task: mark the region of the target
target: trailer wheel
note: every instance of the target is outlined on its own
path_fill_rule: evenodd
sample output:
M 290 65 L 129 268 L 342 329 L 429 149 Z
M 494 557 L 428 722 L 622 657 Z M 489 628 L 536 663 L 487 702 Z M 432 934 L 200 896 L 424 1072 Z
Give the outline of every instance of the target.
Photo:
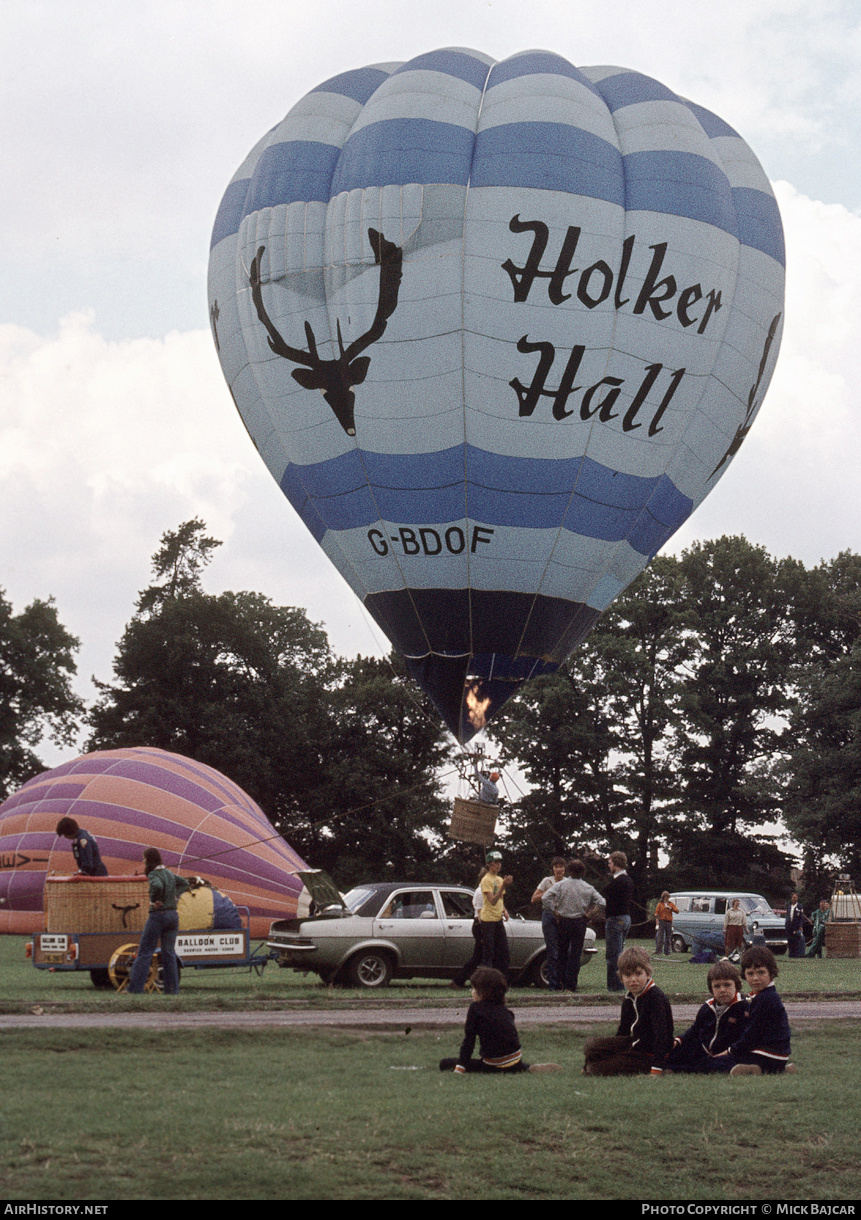
M 98 990 L 111 989 L 113 986 L 108 967 L 98 967 L 90 969 L 90 974 L 92 985 Z
M 118 992 L 127 990 L 132 964 L 137 954 L 138 946 L 135 942 L 119 947 L 111 957 L 108 968 L 108 972 L 111 983 Z M 148 993 L 156 992 L 161 990 L 158 979 L 159 971 L 159 954 L 155 953 L 153 959 L 148 976 L 144 986 L 144 991 Z

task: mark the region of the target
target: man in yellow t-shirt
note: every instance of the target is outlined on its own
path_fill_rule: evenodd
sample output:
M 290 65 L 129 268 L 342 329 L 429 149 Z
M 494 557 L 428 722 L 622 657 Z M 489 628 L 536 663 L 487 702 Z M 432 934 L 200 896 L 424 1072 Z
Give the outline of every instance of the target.
M 513 876 L 501 877 L 502 854 L 494 850 L 487 853 L 486 860 L 487 871 L 479 884 L 485 901 L 478 916 L 481 927 L 483 952 L 482 965 L 495 968 L 507 977 L 510 962 L 508 945 L 504 925 L 507 914 L 504 903 L 505 890 L 513 883 Z

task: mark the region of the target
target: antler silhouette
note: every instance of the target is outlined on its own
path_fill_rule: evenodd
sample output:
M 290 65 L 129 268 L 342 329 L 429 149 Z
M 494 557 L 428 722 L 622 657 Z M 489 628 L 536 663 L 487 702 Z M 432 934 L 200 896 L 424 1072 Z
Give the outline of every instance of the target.
M 757 379 L 750 389 L 745 417 L 728 448 L 709 476 L 713 477 L 723 464 L 735 456 L 749 432 L 752 425 L 754 413 L 759 404 L 756 399 L 763 377 L 770 349 L 774 341 L 781 315 L 777 314 L 771 322 L 764 346 L 759 366 Z
M 368 229 L 368 238 L 380 271 L 379 297 L 374 319 L 369 329 L 345 349 L 339 320 L 336 324 L 339 355 L 334 359 L 325 360 L 318 355 L 315 336 L 309 322 L 304 324 L 308 350 L 292 347 L 286 343 L 268 316 L 263 302 L 260 271 L 265 246 L 260 246 L 250 268 L 249 278 L 253 300 L 259 320 L 266 329 L 270 348 L 277 355 L 305 367 L 293 370 L 291 375 L 303 388 L 320 390 L 347 434 L 355 436 L 354 405 L 356 399 L 351 387 L 364 383 L 370 364 L 370 357 L 360 355 L 383 335 L 388 320 L 397 308 L 402 272 L 402 250 L 375 229 Z

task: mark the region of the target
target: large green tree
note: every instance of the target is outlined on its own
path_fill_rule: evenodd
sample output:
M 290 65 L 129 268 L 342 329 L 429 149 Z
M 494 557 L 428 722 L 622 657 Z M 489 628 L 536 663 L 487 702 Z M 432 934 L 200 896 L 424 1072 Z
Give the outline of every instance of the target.
M 510 846 L 548 859 L 605 838 L 613 826 L 614 796 L 614 766 L 611 758 L 618 739 L 607 713 L 604 685 L 593 653 L 585 649 L 574 654 L 556 674 L 542 676 L 529 683 L 494 722 L 491 731 L 505 756 L 515 762 L 530 787 L 517 799 L 507 820 Z
M 778 819 L 780 811 L 779 791 L 772 775 L 772 764 L 781 750 L 781 735 L 792 700 L 792 664 L 795 658 L 795 604 L 803 579 L 803 566 L 791 559 L 777 561 L 742 537 L 727 537 L 694 545 L 681 556 L 682 601 L 690 616 L 687 630 L 691 651 L 679 704 L 680 718 L 676 738 L 681 814 L 713 834 L 734 833 Z
M 666 822 L 666 810 L 675 790 L 666 741 L 680 687 L 679 672 L 688 653 L 684 634 L 685 610 L 679 599 L 678 561 L 658 558 L 618 600 L 557 674 L 530 683 L 493 728 L 494 735 L 519 764 L 531 786 L 510 815 L 512 845 L 526 862 L 530 851 L 546 860 L 556 853 L 625 850 L 632 862 L 631 873 L 643 902 L 655 871 Z
M 100 698 L 91 713 L 91 749 L 146 744 L 192 757 L 224 772 L 258 802 L 271 821 L 309 863 L 333 872 L 342 888 L 359 880 L 430 875 L 441 855 L 445 808 L 439 797 L 437 776 L 448 749 L 438 718 L 395 658 L 342 660 L 332 656 L 325 633 L 298 608 L 276 606 L 258 592 L 205 593 L 200 578 L 218 541 L 205 536 L 203 523 L 196 519 L 165 535 L 153 560 L 154 584 L 140 594 L 137 610 L 117 647 L 113 684 L 98 684 Z
M 448 842 L 444 834 L 449 811 L 439 792 L 439 772 L 447 763 L 451 748 L 435 711 L 406 673 L 403 661 L 394 654 L 385 659 L 360 657 L 337 661 L 327 700 L 326 724 L 321 727 L 322 756 L 319 783 L 306 802 L 305 815 L 291 825 L 292 841 L 312 860 L 332 873 L 342 887 L 360 881 L 444 877 Z
M 844 553 L 811 571 L 799 626 L 803 658 L 796 667 L 798 701 L 790 722 L 790 748 L 784 770 L 786 785 L 783 815 L 788 826 L 803 848 L 806 892 L 826 893 L 825 877 L 835 863 L 848 868 L 856 878 L 861 867 L 861 556 Z
M 0 589 L 0 800 L 46 767 L 35 751 L 45 737 L 58 745 L 72 745 L 83 709 L 83 701 L 72 691 L 71 680 L 76 672 L 75 655 L 80 642 L 60 624 L 53 601 L 35 600 L 17 615 Z
M 97 683 L 99 698 L 90 715 L 92 749 L 145 744 L 183 754 L 220 769 L 247 791 L 278 826 L 305 806 L 305 796 L 321 780 L 327 692 L 333 680 L 332 659 L 325 633 L 298 608 L 277 606 L 257 592 L 206 594 L 200 584 L 200 573 L 215 542 L 203 537 L 203 524 L 195 521 L 164 537 L 153 566 L 157 580 L 165 575 L 162 561 L 181 532 L 195 554 L 171 558 L 170 567 L 186 574 L 183 579 L 142 591 L 136 612 L 120 640 L 114 663 L 115 683 Z
M 617 600 L 595 629 L 589 644 L 599 658 L 605 681 L 608 713 L 618 732 L 617 797 L 614 810 L 615 833 L 606 846 L 625 850 L 631 861 L 631 875 L 642 899 L 653 886 L 658 869 L 658 849 L 666 843 L 676 782 L 670 748 L 672 731 L 678 720 L 686 667 L 690 659 L 690 610 L 682 597 L 679 561 L 672 557 L 658 557 Z

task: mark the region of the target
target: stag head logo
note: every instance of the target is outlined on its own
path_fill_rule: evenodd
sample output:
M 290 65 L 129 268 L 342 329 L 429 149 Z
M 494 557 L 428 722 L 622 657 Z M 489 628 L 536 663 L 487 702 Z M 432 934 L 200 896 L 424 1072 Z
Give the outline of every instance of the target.
M 361 354 L 383 335 L 388 320 L 396 310 L 402 274 L 402 250 L 375 229 L 368 229 L 368 238 L 380 271 L 379 297 L 375 316 L 369 329 L 345 349 L 339 321 L 337 325 L 338 357 L 325 360 L 318 355 L 316 338 L 309 323 L 305 323 L 307 350 L 292 347 L 286 343 L 269 318 L 263 302 L 260 271 L 265 246 L 260 246 L 250 268 L 249 279 L 257 315 L 267 332 L 269 346 L 275 354 L 302 366 L 292 371 L 292 376 L 304 389 L 319 389 L 348 436 L 355 436 L 354 404 L 356 399 L 352 387 L 364 383 L 370 364 L 370 357 Z

